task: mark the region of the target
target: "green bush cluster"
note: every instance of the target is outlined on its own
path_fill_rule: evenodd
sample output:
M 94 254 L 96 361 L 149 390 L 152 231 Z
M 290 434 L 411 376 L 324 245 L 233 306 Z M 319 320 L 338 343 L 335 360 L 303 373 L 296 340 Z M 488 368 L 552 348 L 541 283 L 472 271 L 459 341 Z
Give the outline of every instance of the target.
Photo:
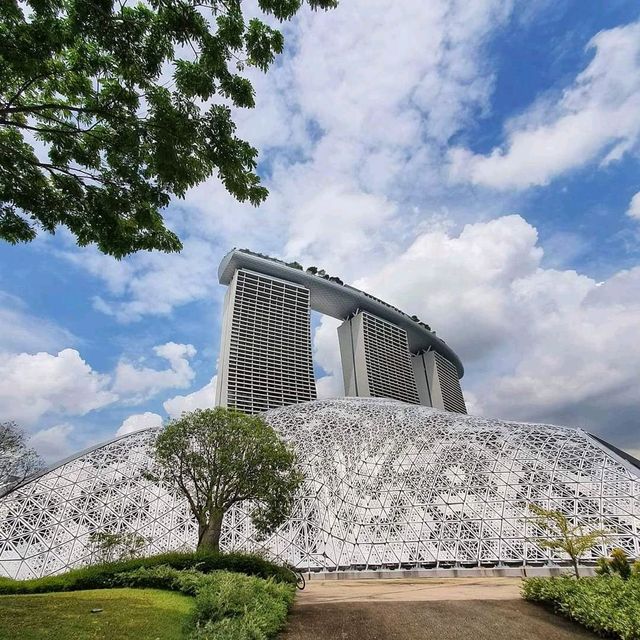
M 271 578 L 279 582 L 295 584 L 295 576 L 287 569 L 255 555 L 236 553 L 221 554 L 208 552 L 180 553 L 175 552 L 144 558 L 140 558 L 111 563 L 87 566 L 62 574 L 22 581 L 0 578 L 0 594 L 18 594 L 108 588 L 115 586 L 115 575 L 133 571 L 139 568 L 151 568 L 163 565 L 179 570 L 188 570 L 195 569 L 203 574 L 222 570 L 239 573 L 266 579 Z
M 618 574 L 605 575 L 593 578 L 584 578 L 576 579 L 569 577 L 545 578 L 531 578 L 524 580 L 522 589 L 523 597 L 528 600 L 549 605 L 556 611 L 600 634 L 610 635 L 625 640 L 635 640 L 640 638 L 640 575 L 635 571 L 626 581 Z
M 618 548 L 612 550 L 610 557 L 600 557 L 597 563 L 596 574 L 602 576 L 617 574 L 625 580 L 631 576 L 632 572 L 636 572 L 640 571 L 640 565 L 636 561 L 632 566 L 625 550 Z
M 192 569 L 178 570 L 168 566 L 159 566 L 150 568 L 142 567 L 133 571 L 116 575 L 115 579 L 118 586 L 168 589 L 195 596 L 195 607 L 192 620 L 192 631 L 189 637 L 193 640 L 265 640 L 274 636 L 284 625 L 288 611 L 293 602 L 295 590 L 293 585 L 275 581 L 272 577 L 268 580 L 225 571 L 206 574 Z

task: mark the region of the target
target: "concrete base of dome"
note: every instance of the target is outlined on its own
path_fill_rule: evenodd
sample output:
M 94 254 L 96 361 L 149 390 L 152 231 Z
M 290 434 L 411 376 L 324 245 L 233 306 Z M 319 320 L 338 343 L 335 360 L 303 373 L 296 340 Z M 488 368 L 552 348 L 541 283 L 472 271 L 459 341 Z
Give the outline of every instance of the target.
M 573 573 L 572 567 L 544 566 L 536 567 L 528 566 L 526 567 L 482 567 L 468 568 L 406 569 L 326 571 L 304 572 L 305 579 L 313 581 L 342 580 L 363 580 L 440 578 L 511 577 L 517 578 L 534 577 L 550 577 Z M 595 575 L 595 567 L 580 567 L 581 576 L 588 577 Z

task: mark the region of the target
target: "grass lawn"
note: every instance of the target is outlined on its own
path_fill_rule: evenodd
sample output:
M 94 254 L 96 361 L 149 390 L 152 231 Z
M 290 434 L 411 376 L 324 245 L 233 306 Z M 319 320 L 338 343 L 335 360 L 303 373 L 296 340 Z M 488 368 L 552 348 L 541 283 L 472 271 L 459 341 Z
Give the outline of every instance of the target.
M 0 640 L 178 640 L 184 637 L 184 631 L 187 620 L 194 606 L 193 598 L 173 592 L 150 589 L 132 589 L 124 588 L 53 593 L 30 595 L 0 596 Z M 95 608 L 104 609 L 99 613 L 90 613 Z

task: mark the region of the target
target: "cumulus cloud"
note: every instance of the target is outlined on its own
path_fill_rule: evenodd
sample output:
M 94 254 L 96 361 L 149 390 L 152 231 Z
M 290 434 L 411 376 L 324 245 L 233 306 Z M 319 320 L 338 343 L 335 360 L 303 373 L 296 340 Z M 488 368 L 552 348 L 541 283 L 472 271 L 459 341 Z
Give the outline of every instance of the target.
M 637 192 L 632 198 L 630 202 L 629 207 L 626 213 L 630 217 L 637 220 L 640 220 L 640 192 Z
M 470 3 L 376 0 L 354 0 L 324 14 L 304 10 L 287 29 L 287 52 L 267 74 L 255 73 L 257 110 L 236 112 L 239 133 L 259 146 L 262 161 L 269 169 L 266 181 L 271 196 L 258 210 L 235 202 L 215 178 L 189 191 L 183 205 L 168 208 L 169 221 L 186 243 L 181 255 L 137 254 L 117 263 L 103 256 L 69 251 L 67 258 L 104 281 L 107 291 L 94 300 L 95 308 L 122 321 L 134 321 L 146 315 L 168 315 L 175 307 L 217 295 L 216 269 L 223 252 L 234 246 L 245 246 L 323 266 L 348 278 L 361 274 L 369 259 L 390 256 L 416 217 L 422 222 L 442 213 L 445 203 L 432 201 L 436 192 L 447 201 L 454 199 L 450 189 L 442 189 L 443 151 L 446 140 L 487 110 L 494 80 L 492 71 L 481 54 L 494 32 L 507 22 L 512 3 L 501 0 L 480 0 Z M 479 209 L 485 215 L 490 207 L 464 192 L 456 205 L 466 216 Z
M 0 355 L 0 418 L 6 420 L 13 420 L 24 425 L 33 424 L 45 414 L 52 413 L 63 415 L 83 415 L 93 410 L 106 406 L 117 399 L 117 395 L 109 388 L 110 378 L 94 371 L 88 363 L 84 361 L 76 349 L 64 349 L 55 355 L 43 352 L 32 354 L 25 353 Z
M 164 409 L 171 418 L 179 418 L 183 413 L 199 409 L 212 408 L 215 404 L 215 399 L 217 383 L 217 376 L 214 376 L 211 381 L 201 388 L 187 395 L 177 395 L 165 401 L 163 404 Z
M 70 332 L 45 319 L 34 316 L 30 313 L 21 299 L 0 290 L 0 353 L 7 353 L 45 351 L 57 350 L 76 342 L 77 340 Z
M 605 164 L 615 161 L 637 145 L 640 134 L 640 21 L 628 25 L 598 32 L 589 43 L 588 49 L 595 52 L 592 60 L 555 103 L 549 98 L 542 100 L 506 126 L 506 143 L 486 155 L 476 154 L 466 148 L 457 148 L 450 152 L 452 178 L 498 189 L 521 188 L 545 184 L 565 172 L 598 159 Z
M 141 414 L 134 414 L 125 419 L 116 432 L 116 436 L 121 436 L 144 429 L 162 426 L 163 420 L 161 416 L 152 412 L 145 412 Z
M 170 367 L 166 369 L 156 369 L 121 360 L 116 367 L 112 389 L 115 393 L 128 398 L 133 402 L 140 402 L 168 388 L 183 388 L 188 387 L 195 375 L 189 361 L 196 353 L 196 349 L 190 344 L 181 344 L 170 342 L 163 345 L 156 346 L 153 350 L 158 357 L 165 359 L 169 362 Z
M 580 425 L 622 446 L 637 446 L 637 390 L 640 385 L 640 346 L 637 339 L 640 322 L 640 267 L 618 272 L 602 283 L 572 270 L 545 269 L 541 265 L 543 250 L 538 244 L 536 229 L 516 215 L 465 226 L 459 235 L 437 232 L 420 234 L 401 256 L 356 284 L 362 288 L 419 317 L 433 326 L 461 357 L 467 371 L 462 383 L 474 413 L 503 418 Z M 331 377 L 320 386 L 332 384 L 331 395 L 340 394 L 340 364 L 334 323 L 321 324 L 314 337 L 317 359 Z
M 155 355 L 168 361 L 169 367 L 160 369 L 144 366 L 139 362 L 133 363 L 125 359 L 120 360 L 113 373 L 101 373 L 94 370 L 75 349 L 64 349 L 56 354 L 40 352 L 34 354 L 24 353 L 0 353 L 0 420 L 14 420 L 24 426 L 33 428 L 44 416 L 80 416 L 120 401 L 128 404 L 141 402 L 162 391 L 172 388 L 187 388 L 191 383 L 195 374 L 188 360 L 197 353 L 193 345 L 170 342 L 153 348 Z
M 66 423 L 39 430 L 33 434 L 29 440 L 29 446 L 33 447 L 42 457 L 47 462 L 52 463 L 68 457 L 75 452 L 75 446 L 71 439 L 74 429 L 72 425 Z

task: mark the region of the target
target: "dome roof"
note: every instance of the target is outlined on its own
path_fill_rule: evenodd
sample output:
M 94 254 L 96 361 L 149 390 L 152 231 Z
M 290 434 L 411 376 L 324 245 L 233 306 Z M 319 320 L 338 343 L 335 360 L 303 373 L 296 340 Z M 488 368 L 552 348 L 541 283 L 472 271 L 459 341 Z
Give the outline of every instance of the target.
M 547 425 L 515 423 L 452 413 L 386 399 L 345 398 L 316 401 L 267 411 L 265 418 L 296 450 L 307 481 L 306 495 L 293 519 L 296 523 L 278 549 L 300 565 L 334 567 L 403 565 L 410 566 L 452 562 L 470 564 L 546 559 L 548 553 L 529 541 L 537 534 L 526 520 L 529 502 L 577 515 L 579 521 L 615 532 L 631 556 L 639 555 L 640 513 L 640 486 L 638 470 L 580 429 Z M 297 540 L 323 541 L 314 549 L 309 545 L 288 547 Z
M 527 517 L 527 504 L 532 502 L 570 514 L 578 523 L 610 530 L 609 547 L 623 547 L 631 557 L 640 557 L 640 480 L 637 467 L 580 429 L 494 420 L 452 413 L 386 399 L 346 398 L 316 401 L 270 410 L 263 416 L 295 450 L 306 481 L 289 521 L 261 545 L 255 540 L 251 521 L 242 505 L 231 510 L 225 518 L 222 548 L 252 550 L 264 545 L 267 552 L 300 567 L 326 569 L 468 565 L 504 562 L 547 562 L 555 558 L 534 543 L 538 532 Z M 16 577 L 46 575 L 85 562 L 91 556 L 89 534 L 103 530 L 136 532 L 147 539 L 149 553 L 195 545 L 196 528 L 184 500 L 149 482 L 142 472 L 150 465 L 148 450 L 159 430 L 150 428 L 106 443 L 53 467 L 0 500 L 0 574 Z M 594 549 L 596 556 L 607 550 Z

